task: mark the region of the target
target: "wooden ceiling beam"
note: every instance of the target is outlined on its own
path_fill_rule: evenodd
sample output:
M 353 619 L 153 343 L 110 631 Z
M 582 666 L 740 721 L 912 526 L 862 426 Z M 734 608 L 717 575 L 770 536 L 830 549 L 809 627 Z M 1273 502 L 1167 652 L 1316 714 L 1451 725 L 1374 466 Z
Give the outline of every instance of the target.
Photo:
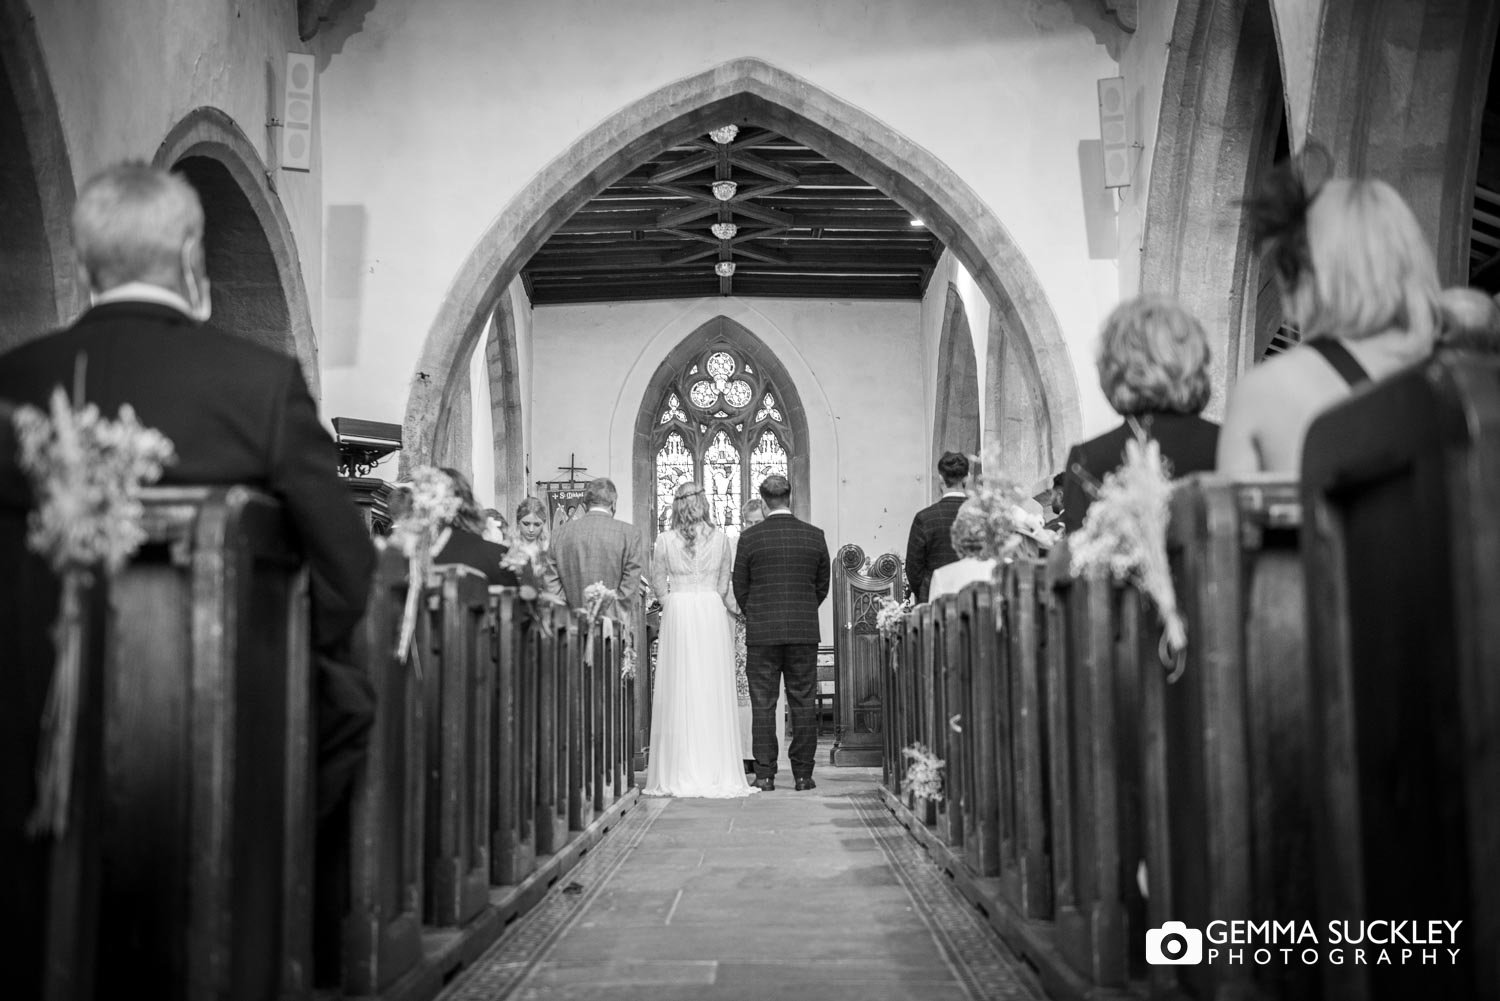
M 712 201 L 708 204 L 702 203 L 693 205 L 657 216 L 651 228 L 662 230 L 668 230 L 679 227 L 686 223 L 717 213 L 719 203 Z
M 659 170 L 651 175 L 647 183 L 651 185 L 662 185 L 703 170 L 712 168 L 716 161 L 716 154 L 706 152 L 700 155 L 687 157 L 672 165 Z
M 795 186 L 802 182 L 797 172 L 771 164 L 747 152 L 731 149 L 728 156 L 731 163 L 751 172 L 789 186 Z
M 754 131 L 742 132 L 730 145 L 731 150 L 745 150 L 754 149 L 768 142 L 780 141 L 783 137 L 768 130 L 758 128 Z
M 737 198 L 730 202 L 733 211 L 737 214 L 742 215 L 776 226 L 792 228 L 798 224 L 792 215 L 748 202 L 741 201 Z
M 748 243 L 743 243 L 735 246 L 732 252 L 737 255 L 771 264 L 786 265 L 792 263 L 783 256 L 767 250 L 757 248 Z
M 711 235 L 673 227 L 675 228 L 664 228 L 660 231 L 676 236 L 681 239 L 706 243 L 717 249 L 721 241 Z
M 713 245 L 701 248 L 697 247 L 679 254 L 666 258 L 663 262 L 664 264 L 677 265 L 694 262 L 717 254 L 719 249 L 718 242 L 714 240 Z

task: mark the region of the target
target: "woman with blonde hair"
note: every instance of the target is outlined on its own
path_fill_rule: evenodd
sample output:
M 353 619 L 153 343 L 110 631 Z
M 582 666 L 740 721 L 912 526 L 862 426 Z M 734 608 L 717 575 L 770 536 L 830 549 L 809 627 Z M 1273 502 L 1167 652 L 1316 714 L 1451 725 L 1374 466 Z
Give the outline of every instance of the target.
M 1109 315 L 1101 334 L 1097 365 L 1100 386 L 1111 405 L 1126 420 L 1111 431 L 1071 448 L 1065 469 L 1061 521 L 1068 532 L 1080 527 L 1098 484 L 1122 464 L 1126 440 L 1143 435 L 1156 440 L 1175 477 L 1213 468 L 1219 426 L 1198 416 L 1210 399 L 1209 344 L 1200 323 L 1174 300 L 1162 295 L 1143 295 L 1119 304 Z
M 1328 157 L 1316 147 L 1298 164 L 1279 167 L 1263 191 L 1247 203 L 1257 248 L 1269 248 L 1287 324 L 1301 333 L 1302 344 L 1243 373 L 1230 394 L 1218 451 L 1218 470 L 1235 475 L 1262 472 L 1299 474 L 1304 436 L 1314 417 L 1360 385 L 1426 358 L 1432 351 L 1440 325 L 1439 282 L 1434 257 L 1417 220 L 1399 194 L 1384 181 L 1336 179 L 1317 185 L 1306 180 Z
M 658 535 L 651 563 L 651 585 L 662 606 L 645 794 L 656 796 L 734 798 L 758 792 L 744 778 L 735 695 L 731 581 L 732 561 L 728 536 L 712 522 L 707 497 L 699 484 L 683 483 L 674 492 L 671 529 Z

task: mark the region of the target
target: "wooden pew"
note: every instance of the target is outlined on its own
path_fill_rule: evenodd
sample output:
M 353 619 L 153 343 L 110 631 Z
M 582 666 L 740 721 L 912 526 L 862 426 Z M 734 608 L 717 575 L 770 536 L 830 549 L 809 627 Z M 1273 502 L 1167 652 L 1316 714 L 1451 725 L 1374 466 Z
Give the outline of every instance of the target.
M 43 559 L 26 549 L 26 510 L 0 510 L 0 564 L 7 578 L 0 590 L 0 635 L 7 694 L 0 701 L 0 765 L 4 798 L 0 805 L 0 915 L 8 952 L 6 986 L 18 996 L 56 1001 L 93 996 L 95 957 L 100 902 L 101 820 L 103 797 L 103 706 L 106 636 L 110 627 L 108 593 L 98 584 L 87 592 L 84 649 L 68 823 L 63 837 L 30 837 L 23 828 L 36 803 L 36 771 L 43 713 L 55 662 L 50 630 L 58 611 L 58 582 Z
M 416 639 L 424 696 L 426 751 L 424 916 L 426 923 L 442 927 L 462 926 L 487 905 L 489 884 L 491 667 L 487 586 L 482 573 L 464 566 L 437 567 L 424 593 L 424 605 Z
M 350 910 L 345 920 L 343 987 L 352 996 L 375 995 L 418 965 L 422 958 L 422 902 L 424 898 L 424 858 L 426 759 L 424 688 L 413 666 L 398 659 L 395 654 L 407 584 L 407 561 L 393 548 L 382 552 L 367 612 L 354 638 L 354 662 L 365 666 L 375 690 L 376 708 L 365 766 L 354 787 L 351 809 Z
M 1124 628 L 1121 594 L 1111 582 L 1072 578 L 1068 566 L 1068 548 L 1065 542 L 1052 551 L 1047 584 L 1052 596 L 1048 617 L 1049 647 L 1045 663 L 1049 731 L 1053 737 L 1049 749 L 1054 909 L 1057 949 L 1074 970 L 1094 984 L 1122 988 L 1129 977 L 1131 929 L 1128 914 L 1140 841 L 1129 825 L 1139 749 L 1127 740 L 1133 729 L 1121 726 L 1121 717 L 1133 716 L 1138 709 L 1127 700 L 1134 687 L 1121 681 L 1136 670 L 1133 661 L 1118 662 L 1116 639 Z
M 1314 753 L 1320 762 L 1316 838 L 1320 909 L 1330 919 L 1461 919 L 1457 965 L 1322 966 L 1323 990 L 1342 999 L 1500 996 L 1500 755 L 1500 444 L 1500 361 L 1458 356 L 1428 361 L 1363 390 L 1319 417 L 1307 432 L 1301 484 L 1310 540 L 1305 549 L 1313 682 Z
M 164 999 L 305 997 L 310 993 L 312 816 L 311 701 L 306 574 L 279 505 L 261 493 L 236 487 L 152 489 L 142 492 L 148 542 L 115 582 L 107 662 L 104 732 L 106 741 L 102 896 L 96 981 L 112 991 Z
M 531 872 L 535 864 L 535 731 L 537 658 L 538 644 L 532 619 L 515 588 L 494 587 L 490 589 L 490 603 L 494 706 L 490 751 L 490 765 L 493 784 L 490 836 L 491 882 L 496 885 L 514 885 Z
M 1000 870 L 1000 833 L 999 824 L 1001 789 L 998 747 L 1001 740 L 1000 712 L 1004 662 L 999 653 L 995 592 L 989 583 L 974 583 L 963 590 L 954 603 L 963 636 L 967 694 L 967 703 L 962 724 L 968 769 L 966 786 L 965 831 L 966 860 L 974 875 L 987 878 L 998 877 Z
M 1002 576 L 1003 619 L 1001 623 L 1000 662 L 998 771 L 1001 783 L 999 826 L 1002 890 L 1017 912 L 1029 918 L 1046 919 L 1053 914 L 1052 864 L 1050 838 L 1051 804 L 1049 773 L 1046 665 L 1047 637 L 1045 563 L 1023 559 L 1007 566 Z
M 1308 744 L 1308 679 L 1303 637 L 1303 575 L 1299 544 L 1301 513 L 1294 480 L 1235 482 L 1200 474 L 1180 483 L 1172 501 L 1168 546 L 1177 597 L 1188 627 L 1183 675 L 1172 684 L 1154 649 L 1159 631 L 1147 605 L 1139 663 L 1149 926 L 1176 919 L 1201 930 L 1211 919 L 1299 921 L 1313 917 L 1312 888 L 1318 875 L 1310 860 L 1310 816 L 1322 808 L 1309 797 L 1314 763 Z M 1200 998 L 1309 996 L 1310 966 L 1225 962 L 1197 966 L 1152 966 L 1149 973 L 1154 992 Z

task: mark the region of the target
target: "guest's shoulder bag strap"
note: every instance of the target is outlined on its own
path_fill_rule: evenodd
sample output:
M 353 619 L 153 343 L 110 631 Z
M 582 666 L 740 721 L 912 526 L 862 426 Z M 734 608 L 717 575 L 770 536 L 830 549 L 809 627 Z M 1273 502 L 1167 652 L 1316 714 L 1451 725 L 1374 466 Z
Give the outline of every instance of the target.
M 1320 354 L 1352 388 L 1370 381 L 1370 376 L 1364 368 L 1342 343 L 1332 337 L 1320 337 L 1304 342 L 1306 346 Z

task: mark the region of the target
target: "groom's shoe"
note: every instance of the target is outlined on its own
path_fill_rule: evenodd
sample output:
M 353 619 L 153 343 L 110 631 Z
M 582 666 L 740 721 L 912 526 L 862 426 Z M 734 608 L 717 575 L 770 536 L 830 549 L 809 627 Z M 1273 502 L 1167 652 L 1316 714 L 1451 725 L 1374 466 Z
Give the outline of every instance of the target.
M 753 787 L 765 792 L 774 791 L 775 786 L 774 783 L 774 778 L 768 777 L 757 779 L 752 783 Z
M 811 790 L 816 788 L 816 784 L 810 776 L 805 777 L 797 777 L 795 780 L 795 791 L 799 792 Z

